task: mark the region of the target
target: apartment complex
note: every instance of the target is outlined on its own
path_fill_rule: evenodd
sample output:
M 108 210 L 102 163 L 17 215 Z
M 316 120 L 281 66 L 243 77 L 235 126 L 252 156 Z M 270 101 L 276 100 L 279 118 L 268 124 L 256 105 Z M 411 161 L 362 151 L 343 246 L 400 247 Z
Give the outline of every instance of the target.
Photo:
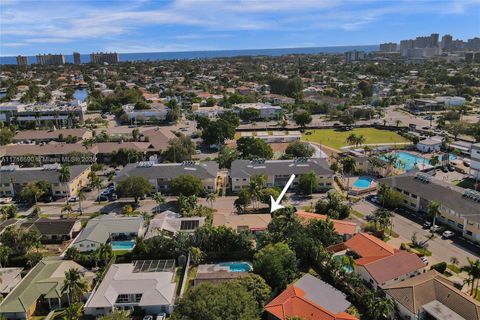
M 471 177 L 477 180 L 477 183 L 480 179 L 480 143 L 476 143 L 478 144 L 472 144 L 470 153 L 471 159 L 470 169 L 469 173 Z
M 60 182 L 60 175 L 59 171 L 60 167 L 57 163 L 50 165 L 44 165 L 43 167 L 21 168 L 16 165 L 0 166 L 0 195 L 8 197 L 12 197 L 20 193 L 25 186 L 32 181 L 48 181 L 51 185 L 51 195 L 61 197 L 74 194 L 80 189 L 88 183 L 88 175 L 90 172 L 90 165 L 75 165 L 69 167 L 70 175 L 69 181 L 65 182 Z
M 58 65 L 65 64 L 65 58 L 63 54 L 40 54 L 36 56 L 36 58 L 37 64 L 42 65 Z
M 17 65 L 28 65 L 28 57 L 26 56 L 19 55 L 16 57 L 16 61 Z
M 129 164 L 120 172 L 115 180 L 117 183 L 126 177 L 133 176 L 140 176 L 149 180 L 149 181 L 156 190 L 169 193 L 171 180 L 181 175 L 191 175 L 199 178 L 202 182 L 204 187 L 207 192 L 216 192 L 217 188 L 217 180 L 219 167 L 217 161 L 207 161 L 199 163 L 191 161 L 187 161 L 180 163 L 156 163 L 149 161 L 143 162 Z
M 440 213 L 437 217 L 437 220 L 458 232 L 465 237 L 476 242 L 480 242 L 480 193 L 469 189 L 464 189 L 460 188 L 421 172 L 409 172 L 402 175 L 394 176 L 383 179 L 379 181 L 393 188 L 401 194 L 403 199 L 403 205 L 408 208 L 417 211 L 427 213 L 429 204 L 434 201 L 440 203 Z
M 122 107 L 129 122 L 135 122 L 133 123 L 152 121 L 152 122 L 161 121 L 165 120 L 169 110 L 168 108 L 162 105 L 153 107 L 149 109 L 135 109 L 135 106 L 133 104 L 129 104 Z
M 80 103 L 76 101 L 52 104 L 24 104 L 17 101 L 12 101 L 10 102 L 5 102 L 0 104 L 0 122 L 3 122 L 9 125 L 11 124 L 26 125 L 30 123 L 34 123 L 40 126 L 50 123 L 59 127 L 67 125 L 73 126 L 75 123 L 84 123 L 84 117 L 87 108 L 85 103 Z
M 267 119 L 278 119 L 282 112 L 282 107 L 263 103 L 245 103 L 241 104 L 235 104 L 233 107 L 235 112 L 241 114 L 244 110 L 249 109 L 254 109 L 258 110 L 260 114 L 260 118 Z
M 366 58 L 366 55 L 364 51 L 360 51 L 354 50 L 353 51 L 349 51 L 345 52 L 344 57 L 345 55 L 345 61 L 347 62 L 351 62 L 363 60 Z
M 97 52 L 99 53 L 94 53 L 90 54 L 90 61 L 91 63 L 100 64 L 108 63 L 109 64 L 114 64 L 119 62 L 120 61 L 119 56 L 119 54 L 115 52 L 107 53 L 101 52 Z
M 393 43 L 391 42 L 389 43 L 384 43 L 380 44 L 379 48 L 381 52 L 396 52 L 397 50 L 397 43 Z
M 250 178 L 257 175 L 265 175 L 267 178 L 266 186 L 271 187 L 278 187 L 283 188 L 286 184 L 292 174 L 296 174 L 292 184 L 293 189 L 298 185 L 300 175 L 311 172 L 315 173 L 319 181 L 319 188 L 324 190 L 332 188 L 334 177 L 334 172 L 330 169 L 326 160 L 319 158 L 300 158 L 295 160 L 236 160 L 232 162 L 230 175 L 232 191 L 237 192 L 241 189 L 249 187 Z

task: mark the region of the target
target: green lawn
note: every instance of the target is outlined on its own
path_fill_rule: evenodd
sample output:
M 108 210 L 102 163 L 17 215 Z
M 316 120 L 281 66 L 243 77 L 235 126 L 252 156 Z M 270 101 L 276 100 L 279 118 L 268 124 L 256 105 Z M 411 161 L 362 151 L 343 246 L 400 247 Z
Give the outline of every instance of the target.
M 395 132 L 386 130 L 381 130 L 373 128 L 357 128 L 350 131 L 337 131 L 334 129 L 325 129 L 307 130 L 302 136 L 302 140 L 307 141 L 316 142 L 339 150 L 341 147 L 349 145 L 346 141 L 346 139 L 350 134 L 354 133 L 358 135 L 362 135 L 366 138 L 365 144 L 386 143 L 391 143 L 391 144 L 403 142 L 407 142 L 409 141 Z

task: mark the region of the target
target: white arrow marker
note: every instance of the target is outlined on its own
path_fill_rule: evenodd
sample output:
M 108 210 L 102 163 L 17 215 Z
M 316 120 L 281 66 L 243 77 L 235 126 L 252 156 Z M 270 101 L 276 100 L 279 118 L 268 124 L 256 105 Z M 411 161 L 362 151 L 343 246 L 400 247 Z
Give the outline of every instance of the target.
M 279 209 L 280 209 L 285 207 L 279 204 L 284 196 L 289 187 L 293 181 L 296 175 L 292 174 L 287 183 L 280 194 L 277 200 L 274 200 L 272 196 L 271 197 L 271 213 Z

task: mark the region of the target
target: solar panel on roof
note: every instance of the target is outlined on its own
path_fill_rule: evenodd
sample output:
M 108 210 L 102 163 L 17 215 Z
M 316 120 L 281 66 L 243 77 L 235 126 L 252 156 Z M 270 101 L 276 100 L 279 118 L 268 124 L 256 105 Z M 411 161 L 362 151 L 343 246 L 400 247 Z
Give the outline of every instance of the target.
M 171 259 L 164 259 L 162 260 L 139 260 L 133 261 L 134 267 L 133 272 L 135 273 L 146 272 L 173 272 L 175 267 L 175 260 Z

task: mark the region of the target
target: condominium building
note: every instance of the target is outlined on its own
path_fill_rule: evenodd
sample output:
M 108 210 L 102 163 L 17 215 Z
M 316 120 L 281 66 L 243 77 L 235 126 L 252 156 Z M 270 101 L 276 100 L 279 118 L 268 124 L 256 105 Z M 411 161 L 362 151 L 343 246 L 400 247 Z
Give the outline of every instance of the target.
M 469 173 L 471 177 L 476 179 L 478 183 L 479 180 L 480 181 L 480 143 L 472 144 L 470 154 L 471 158 L 470 171 Z
M 101 52 L 97 52 L 99 53 L 94 53 L 90 54 L 90 62 L 93 63 L 98 64 L 102 64 L 106 63 L 111 64 L 117 63 L 120 61 L 119 56 L 119 54 L 115 52 L 107 53 Z
M 86 110 L 86 103 L 79 103 L 79 101 L 51 104 L 24 104 L 17 101 L 12 101 L 10 102 L 0 103 L 0 122 L 4 122 L 7 124 L 16 124 L 20 126 L 29 124 L 30 123 L 35 123 L 39 126 L 50 123 L 54 124 L 57 128 L 67 125 L 72 126 L 77 123 L 83 123 Z
M 380 44 L 379 48 L 381 52 L 393 52 L 397 51 L 397 43 L 393 43 L 391 42 L 389 43 L 384 43 Z
M 73 53 L 74 64 L 81 64 L 81 57 L 80 53 L 76 52 Z
M 282 110 L 282 107 L 268 104 L 260 103 L 245 103 L 241 104 L 236 104 L 233 106 L 234 110 L 236 113 L 241 114 L 244 110 L 249 109 L 255 109 L 259 111 L 259 117 L 265 119 L 278 119 L 281 114 Z
M 353 51 L 349 51 L 345 52 L 345 58 L 346 62 L 351 62 L 363 60 L 366 58 L 366 55 L 364 51 L 360 51 L 354 50 Z
M 232 162 L 230 175 L 232 191 L 237 192 L 244 188 L 248 188 L 251 177 L 259 175 L 265 175 L 267 179 L 266 184 L 269 188 L 274 186 L 282 188 L 284 187 L 292 174 L 296 174 L 292 184 L 293 189 L 297 186 L 301 174 L 314 172 L 319 180 L 319 189 L 329 189 L 333 187 L 334 173 L 330 168 L 326 160 L 319 158 L 302 159 L 290 160 L 236 160 Z
M 44 65 L 54 65 L 65 64 L 65 58 L 63 54 L 40 54 L 36 56 L 37 64 Z
M 0 195 L 8 197 L 12 197 L 19 194 L 26 185 L 32 181 L 48 181 L 51 185 L 51 194 L 54 196 L 65 196 L 74 194 L 88 183 L 88 175 L 90 172 L 90 165 L 74 165 L 69 167 L 70 174 L 70 178 L 65 182 L 60 181 L 60 172 L 59 174 L 60 165 L 56 164 L 53 164 L 40 167 L 21 168 L 16 165 L 0 166 Z
M 217 188 L 217 179 L 219 175 L 218 171 L 219 167 L 217 161 L 207 161 L 198 163 L 191 161 L 185 161 L 181 163 L 154 163 L 150 161 L 127 164 L 121 172 L 120 172 L 115 180 L 117 183 L 123 179 L 130 176 L 139 176 L 144 177 L 149 180 L 149 181 L 155 189 L 164 192 L 168 192 L 170 188 L 170 184 L 171 180 L 181 175 L 191 175 L 196 177 L 202 181 L 204 187 L 207 192 L 216 192 Z
M 437 217 L 437 222 L 443 224 L 456 231 L 463 236 L 473 241 L 480 242 L 480 192 L 469 189 L 465 189 L 454 186 L 451 184 L 421 172 L 409 172 L 401 175 L 385 178 L 379 181 L 380 184 L 385 184 L 393 188 L 401 194 L 404 206 L 412 210 L 420 212 L 427 213 L 431 202 L 437 202 L 441 204 L 440 209 L 440 213 Z
M 28 65 L 28 57 L 26 56 L 18 55 L 16 58 L 17 65 Z

